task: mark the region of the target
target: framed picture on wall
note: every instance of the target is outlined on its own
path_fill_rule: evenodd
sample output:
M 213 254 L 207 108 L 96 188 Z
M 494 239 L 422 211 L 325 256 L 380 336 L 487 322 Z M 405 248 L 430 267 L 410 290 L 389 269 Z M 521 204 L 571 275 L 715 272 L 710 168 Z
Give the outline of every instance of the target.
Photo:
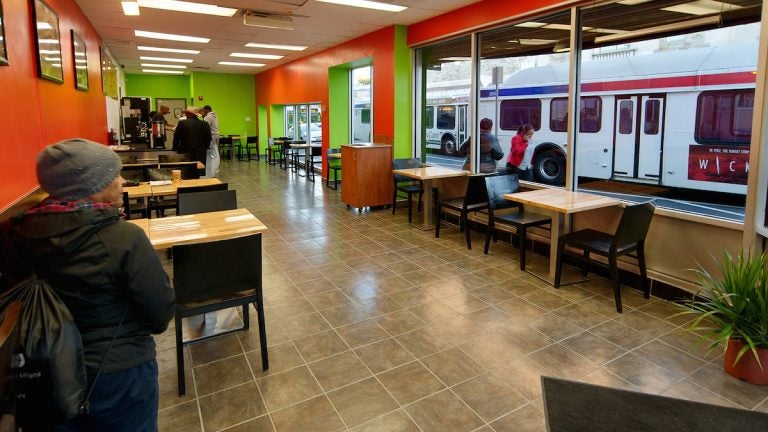
M 71 32 L 73 58 L 75 85 L 76 89 L 80 90 L 87 91 L 89 87 L 88 78 L 88 72 L 86 50 L 86 46 L 83 38 L 72 29 Z
M 8 57 L 6 45 L 3 14 L 2 1 L 0 1 L 0 66 L 8 65 Z
M 117 68 L 112 59 L 103 47 L 100 47 L 100 61 L 101 67 L 102 89 L 103 95 L 116 99 L 117 99 Z
M 42 0 L 32 0 L 33 4 L 34 18 L 36 25 L 36 36 L 35 40 L 36 44 L 38 73 L 40 77 L 49 80 L 60 83 L 63 83 L 63 77 L 62 58 L 59 27 L 59 19 L 57 14 Z

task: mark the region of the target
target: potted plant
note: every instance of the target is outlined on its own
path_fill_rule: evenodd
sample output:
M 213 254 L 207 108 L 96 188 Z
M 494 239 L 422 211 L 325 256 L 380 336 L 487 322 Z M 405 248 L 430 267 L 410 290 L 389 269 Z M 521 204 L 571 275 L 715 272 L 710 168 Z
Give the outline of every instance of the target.
M 689 326 L 689 330 L 706 332 L 701 336 L 710 342 L 709 351 L 721 345 L 725 345 L 724 367 L 729 374 L 754 384 L 768 385 L 768 270 L 766 266 L 768 261 L 764 255 L 754 257 L 741 253 L 735 259 L 726 251 L 723 261 L 719 265 L 721 277 L 714 277 L 701 267 L 698 271 L 705 291 L 683 305 L 689 309 L 686 313 L 699 315 Z

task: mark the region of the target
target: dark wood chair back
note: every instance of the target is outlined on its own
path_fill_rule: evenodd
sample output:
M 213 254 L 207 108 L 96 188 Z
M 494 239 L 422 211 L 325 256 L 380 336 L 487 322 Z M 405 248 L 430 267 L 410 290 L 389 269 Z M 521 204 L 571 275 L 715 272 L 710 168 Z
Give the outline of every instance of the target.
M 212 191 L 178 194 L 178 206 L 177 215 L 185 215 L 225 210 L 232 210 L 237 208 L 236 190 L 217 190 Z

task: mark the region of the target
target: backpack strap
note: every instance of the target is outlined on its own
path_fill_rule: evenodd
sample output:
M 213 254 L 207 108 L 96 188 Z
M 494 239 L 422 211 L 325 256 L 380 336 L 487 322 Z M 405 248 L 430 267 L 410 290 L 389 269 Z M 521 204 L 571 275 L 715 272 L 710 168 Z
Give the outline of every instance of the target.
M 121 318 L 114 335 L 105 353 L 97 370 L 97 372 L 87 389 L 85 397 L 80 403 L 78 409 L 80 415 L 85 415 L 89 413 L 90 406 L 89 405 L 89 401 L 98 379 L 102 371 L 107 358 L 119 333 L 121 327 L 127 314 L 128 308 L 127 305 Z

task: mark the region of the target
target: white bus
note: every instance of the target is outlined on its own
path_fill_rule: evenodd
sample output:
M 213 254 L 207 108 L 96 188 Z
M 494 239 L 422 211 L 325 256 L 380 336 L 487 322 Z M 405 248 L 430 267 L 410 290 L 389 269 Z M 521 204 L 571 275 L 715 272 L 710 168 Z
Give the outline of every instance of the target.
M 353 112 L 352 143 L 364 143 L 371 142 L 372 138 L 371 133 L 371 111 L 369 102 L 357 102 L 353 108 Z
M 583 62 L 581 71 L 580 130 L 577 140 L 576 172 L 578 176 L 681 188 L 745 194 L 746 188 L 754 95 L 757 43 L 743 44 L 665 52 L 641 56 Z M 499 140 L 505 155 L 509 154 L 511 139 L 522 124 L 531 123 L 535 128 L 533 166 L 535 178 L 543 183 L 559 185 L 564 183 L 567 114 L 568 64 L 557 64 L 524 69 L 510 76 L 498 89 L 481 89 L 478 117 L 494 118 Z M 506 157 L 499 164 L 505 165 Z
M 459 146 L 468 136 L 467 122 L 468 116 L 468 96 L 429 98 L 427 102 L 423 123 L 426 130 L 426 148 L 438 149 L 444 154 L 452 156 L 457 155 Z M 463 92 L 469 92 L 468 87 Z

